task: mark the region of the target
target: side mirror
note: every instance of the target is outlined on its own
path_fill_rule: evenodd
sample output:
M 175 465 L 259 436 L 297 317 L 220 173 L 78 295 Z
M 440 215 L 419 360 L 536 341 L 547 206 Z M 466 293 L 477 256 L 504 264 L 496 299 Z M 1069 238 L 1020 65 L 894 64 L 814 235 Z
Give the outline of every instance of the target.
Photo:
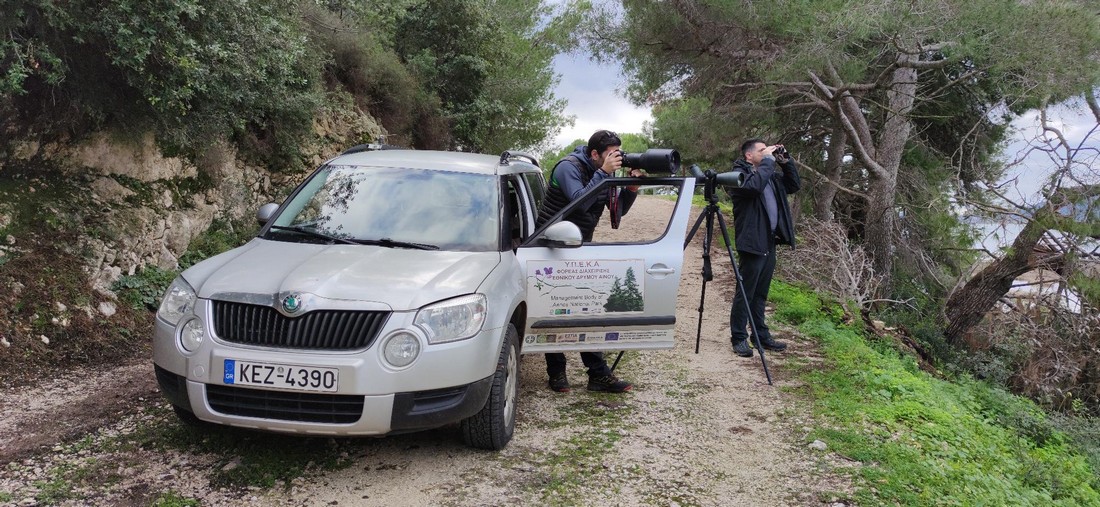
M 540 243 L 544 246 L 552 248 L 574 248 L 582 246 L 583 238 L 578 226 L 571 222 L 567 221 L 562 221 L 552 225 L 547 228 L 539 239 Z
M 266 224 L 271 218 L 279 207 L 279 205 L 275 203 L 267 203 L 260 207 L 257 212 L 256 215 L 257 222 L 262 226 Z

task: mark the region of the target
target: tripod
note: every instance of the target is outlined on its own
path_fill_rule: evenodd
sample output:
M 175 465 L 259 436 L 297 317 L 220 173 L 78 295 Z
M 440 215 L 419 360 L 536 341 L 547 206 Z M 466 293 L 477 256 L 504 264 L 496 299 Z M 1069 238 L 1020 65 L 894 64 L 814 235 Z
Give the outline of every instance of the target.
M 701 330 L 707 282 L 713 279 L 710 255 L 711 243 L 713 237 L 714 223 L 716 216 L 737 283 L 737 290 L 741 292 L 754 342 L 761 359 L 768 385 L 772 385 L 772 380 L 751 310 L 748 295 L 745 289 L 743 279 L 734 258 L 730 238 L 726 224 L 717 204 L 719 200 L 715 194 L 718 176 L 712 169 L 701 174 L 696 166 L 691 167 L 697 178 L 702 175 L 705 179 L 704 194 L 707 205 L 696 220 L 685 240 L 684 246 L 685 250 L 704 221 L 706 225 L 703 237 L 703 258 L 702 277 L 703 282 L 698 310 L 699 314 L 696 342 L 695 353 L 699 353 Z

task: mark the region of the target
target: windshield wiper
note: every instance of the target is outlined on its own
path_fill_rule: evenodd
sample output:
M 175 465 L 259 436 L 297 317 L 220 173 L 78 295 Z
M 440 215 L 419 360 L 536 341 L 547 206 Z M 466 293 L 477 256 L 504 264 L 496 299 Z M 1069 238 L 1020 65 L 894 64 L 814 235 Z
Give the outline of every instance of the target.
M 345 238 L 327 234 L 301 226 L 284 226 L 272 225 L 270 229 L 282 231 L 288 231 L 340 243 L 358 245 L 373 245 L 391 248 L 405 248 L 427 250 L 439 250 L 439 247 L 435 245 L 411 242 L 397 241 L 389 238 L 373 239 L 367 239 Z
M 365 239 L 358 239 L 354 240 L 359 244 L 374 245 L 392 248 L 405 248 L 427 250 L 439 250 L 439 247 L 435 245 L 419 243 L 400 241 L 393 240 L 389 238 L 382 238 L 377 240 Z
M 346 244 L 361 244 L 360 242 L 346 238 L 343 238 L 327 234 L 311 229 L 306 228 L 302 226 L 286 226 L 272 225 L 270 229 L 282 231 L 289 231 L 313 237 Z

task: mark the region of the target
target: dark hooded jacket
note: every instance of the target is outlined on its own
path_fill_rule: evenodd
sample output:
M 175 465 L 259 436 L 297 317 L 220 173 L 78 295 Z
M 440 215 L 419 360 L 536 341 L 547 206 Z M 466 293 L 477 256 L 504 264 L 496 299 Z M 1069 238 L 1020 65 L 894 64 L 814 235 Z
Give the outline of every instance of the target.
M 781 164 L 782 172 L 775 170 L 776 161 L 773 157 L 766 157 L 755 170 L 744 158 L 734 161 L 734 170 L 744 173 L 743 185 L 739 187 L 724 187 L 732 199 L 735 225 L 735 242 L 737 251 L 766 256 L 770 249 L 769 238 L 771 227 L 765 204 L 764 192 L 768 181 L 771 182 L 777 206 L 777 223 L 775 227 L 776 244 L 795 245 L 795 232 L 787 196 L 800 190 L 800 178 L 795 165 L 790 159 Z
M 548 190 L 538 213 L 537 226 L 541 226 L 566 206 L 587 190 L 597 185 L 609 176 L 603 171 L 595 167 L 587 155 L 588 151 L 587 146 L 577 146 L 574 151 L 556 164 L 551 174 Z M 564 218 L 576 224 L 581 231 L 584 241 L 591 241 L 595 229 L 609 200 L 607 192 L 600 192 Z M 632 205 L 638 194 L 627 189 L 621 189 L 619 196 L 621 215 L 625 215 Z

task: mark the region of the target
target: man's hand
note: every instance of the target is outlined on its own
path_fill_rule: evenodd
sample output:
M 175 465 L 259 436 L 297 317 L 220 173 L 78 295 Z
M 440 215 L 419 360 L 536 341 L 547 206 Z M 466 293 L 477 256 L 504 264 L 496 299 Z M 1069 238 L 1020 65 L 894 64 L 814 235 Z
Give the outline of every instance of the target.
M 645 171 L 641 169 L 633 168 L 629 172 L 628 176 L 634 178 L 645 178 L 647 175 Z M 631 186 L 627 186 L 627 189 L 633 192 L 637 192 L 639 188 L 638 184 Z
M 608 175 L 613 175 L 622 165 L 622 158 L 621 151 L 617 150 L 616 151 L 610 152 L 604 159 L 601 169 Z
M 789 158 L 789 152 L 787 152 L 782 144 L 775 145 L 776 150 L 773 154 L 778 162 L 785 163 Z

